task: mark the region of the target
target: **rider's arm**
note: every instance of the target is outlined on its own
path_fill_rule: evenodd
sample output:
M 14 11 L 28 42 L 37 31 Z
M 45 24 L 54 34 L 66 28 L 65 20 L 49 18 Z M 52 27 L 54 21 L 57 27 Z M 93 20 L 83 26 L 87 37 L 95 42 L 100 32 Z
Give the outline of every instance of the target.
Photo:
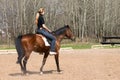
M 44 24 L 42 24 L 43 28 L 45 28 L 47 31 L 51 32 L 51 30 Z

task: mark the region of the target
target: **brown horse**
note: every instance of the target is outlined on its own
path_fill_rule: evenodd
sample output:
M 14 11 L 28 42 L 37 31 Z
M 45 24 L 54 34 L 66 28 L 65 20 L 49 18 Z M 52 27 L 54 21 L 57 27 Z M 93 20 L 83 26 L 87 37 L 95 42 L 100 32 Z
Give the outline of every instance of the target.
M 41 68 L 40 67 L 40 72 L 42 75 L 43 71 L 43 67 L 45 64 L 47 58 L 49 54 L 50 48 L 50 46 L 45 46 L 45 42 L 43 41 L 42 36 L 41 34 L 28 34 L 24 35 L 18 36 L 15 42 L 16 48 L 18 55 L 18 59 L 17 63 L 19 63 L 22 71 L 25 75 L 27 73 L 26 68 L 27 61 L 29 58 L 32 51 L 34 51 L 40 53 L 44 53 L 44 55 Z M 54 34 L 56 38 L 56 47 L 55 45 L 56 49 L 55 49 L 57 53 L 55 56 L 55 59 L 57 67 L 57 71 L 59 72 L 61 71 L 59 65 L 59 57 L 60 43 L 62 39 L 66 36 L 68 38 L 73 40 L 74 38 L 73 34 L 69 26 L 67 25 L 65 25 L 65 26 L 55 31 L 54 30 Z

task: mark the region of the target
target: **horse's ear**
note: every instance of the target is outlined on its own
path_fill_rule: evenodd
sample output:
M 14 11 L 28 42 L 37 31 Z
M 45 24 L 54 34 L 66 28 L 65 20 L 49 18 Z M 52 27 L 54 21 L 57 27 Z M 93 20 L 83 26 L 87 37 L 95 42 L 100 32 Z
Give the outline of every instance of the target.
M 68 28 L 70 28 L 69 25 L 64 25 Z

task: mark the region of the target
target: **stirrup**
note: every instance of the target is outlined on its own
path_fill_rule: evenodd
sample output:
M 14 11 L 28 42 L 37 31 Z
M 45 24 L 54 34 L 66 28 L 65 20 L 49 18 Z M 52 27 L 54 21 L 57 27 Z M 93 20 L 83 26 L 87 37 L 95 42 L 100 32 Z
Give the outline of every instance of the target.
M 52 55 L 56 55 L 58 53 L 50 51 L 49 54 Z

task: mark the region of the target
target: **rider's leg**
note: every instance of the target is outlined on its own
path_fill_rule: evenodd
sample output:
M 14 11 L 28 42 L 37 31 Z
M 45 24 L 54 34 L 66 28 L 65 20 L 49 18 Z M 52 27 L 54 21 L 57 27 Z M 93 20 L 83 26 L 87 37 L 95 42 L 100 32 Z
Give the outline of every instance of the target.
M 54 54 L 52 55 L 56 54 L 55 49 L 56 38 L 50 33 L 46 30 L 44 29 L 39 29 L 37 32 L 44 35 L 44 36 L 50 40 L 51 40 L 50 53 L 50 54 Z

